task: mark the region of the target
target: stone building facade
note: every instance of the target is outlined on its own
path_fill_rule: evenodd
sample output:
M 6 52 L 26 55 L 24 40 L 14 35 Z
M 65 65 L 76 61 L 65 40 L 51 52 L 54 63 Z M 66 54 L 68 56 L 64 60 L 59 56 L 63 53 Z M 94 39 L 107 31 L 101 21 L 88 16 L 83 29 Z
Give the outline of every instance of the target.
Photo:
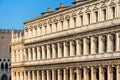
M 11 63 L 9 62 L 11 62 L 10 59 L 11 55 L 10 57 L 10 45 L 9 45 L 11 41 L 11 30 L 7 29 L 0 29 L 0 80 L 10 80 L 10 75 L 11 77 L 10 72 L 10 71 L 9 67 Z
M 50 8 L 48 8 L 48 12 L 43 12 L 41 16 L 27 21 L 24 24 L 24 33 L 14 34 L 14 30 L 12 33 L 11 48 L 11 53 L 12 61 L 11 68 L 12 80 L 120 80 L 120 0 L 85 0 L 81 1 L 75 0 L 72 6 L 67 6 L 67 7 L 60 3 L 60 7 L 55 9 L 57 10 L 55 11 L 50 11 Z

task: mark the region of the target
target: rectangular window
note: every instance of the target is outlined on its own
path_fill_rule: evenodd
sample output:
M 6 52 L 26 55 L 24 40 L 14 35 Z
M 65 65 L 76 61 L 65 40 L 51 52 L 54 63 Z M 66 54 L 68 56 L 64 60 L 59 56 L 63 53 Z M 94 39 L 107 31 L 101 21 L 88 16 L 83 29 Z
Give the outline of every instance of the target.
M 98 11 L 95 11 L 95 16 L 96 20 L 95 18 L 96 22 L 98 22 Z
M 44 30 L 45 28 L 44 33 L 45 35 L 46 33 L 46 26 L 44 26 Z
M 112 7 L 112 18 L 115 18 L 115 7 Z
M 73 18 L 74 22 L 74 27 L 76 27 L 76 17 Z
M 90 13 L 87 14 L 88 24 L 90 24 Z
M 81 15 L 80 17 L 80 21 L 82 21 L 80 23 L 82 27 L 83 24 L 83 15 Z
M 52 24 L 48 25 L 50 26 L 50 33 L 52 33 Z
M 68 29 L 70 28 L 70 21 L 71 20 L 67 19 Z
M 103 9 L 103 19 L 106 20 L 106 9 Z
M 61 21 L 61 26 L 63 31 L 63 21 Z
M 57 28 L 58 24 L 56 22 L 55 24 L 56 30 L 57 32 Z
M 40 27 L 40 35 L 42 35 L 42 27 Z

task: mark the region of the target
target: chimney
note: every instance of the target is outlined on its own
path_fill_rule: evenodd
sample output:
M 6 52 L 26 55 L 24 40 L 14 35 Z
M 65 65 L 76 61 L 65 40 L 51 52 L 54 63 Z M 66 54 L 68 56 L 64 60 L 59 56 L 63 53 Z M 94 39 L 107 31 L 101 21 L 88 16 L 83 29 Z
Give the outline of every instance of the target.
M 60 3 L 60 8 L 63 8 L 64 6 L 64 4 L 62 3 Z
M 52 9 L 48 8 L 48 12 L 51 12 L 51 10 Z

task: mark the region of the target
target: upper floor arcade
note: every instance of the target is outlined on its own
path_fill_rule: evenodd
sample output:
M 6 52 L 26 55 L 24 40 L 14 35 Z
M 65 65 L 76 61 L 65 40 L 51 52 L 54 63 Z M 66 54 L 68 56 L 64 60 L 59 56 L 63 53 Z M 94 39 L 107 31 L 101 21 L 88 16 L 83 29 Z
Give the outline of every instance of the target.
M 87 1 L 79 2 L 78 3 L 68 7 L 64 7 L 64 6 L 62 3 L 60 7 L 61 9 L 54 12 L 50 12 L 50 9 L 48 9 L 48 13 L 39 17 L 25 22 L 24 25 L 24 35 L 25 43 L 30 43 L 28 42 L 34 41 L 34 39 L 38 40 L 46 38 L 50 38 L 54 36 L 56 36 L 55 37 L 60 35 L 61 36 L 68 33 L 71 34 L 75 32 L 70 32 L 71 30 L 79 33 L 86 30 L 89 30 L 103 27 L 104 28 L 105 26 L 119 24 L 120 10 L 120 1 L 118 0 L 106 0 L 108 1 L 100 0 L 85 0 Z

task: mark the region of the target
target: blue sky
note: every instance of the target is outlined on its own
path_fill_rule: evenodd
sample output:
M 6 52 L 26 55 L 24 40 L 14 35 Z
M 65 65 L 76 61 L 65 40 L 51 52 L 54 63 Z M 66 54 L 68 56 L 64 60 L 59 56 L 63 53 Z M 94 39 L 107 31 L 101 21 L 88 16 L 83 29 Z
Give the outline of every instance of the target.
M 24 26 L 23 23 L 24 22 L 27 20 L 37 17 L 41 15 L 40 13 L 47 11 L 48 6 L 49 7 L 53 10 L 55 10 L 55 8 L 59 7 L 60 3 L 64 3 L 65 6 L 72 5 L 71 3 L 75 0 L 0 0 L 0 29 L 13 29 L 11 28 L 18 29 L 23 29 Z

